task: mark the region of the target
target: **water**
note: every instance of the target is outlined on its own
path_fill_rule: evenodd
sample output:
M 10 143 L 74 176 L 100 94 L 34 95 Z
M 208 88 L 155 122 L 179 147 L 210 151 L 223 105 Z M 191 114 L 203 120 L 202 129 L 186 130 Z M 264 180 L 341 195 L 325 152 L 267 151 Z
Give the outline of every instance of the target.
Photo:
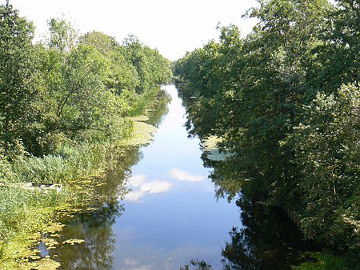
M 203 167 L 198 139 L 189 139 L 184 125 L 185 121 L 185 110 L 182 106 L 174 86 L 169 86 L 165 88 L 172 98 L 168 113 L 161 124 L 152 144 L 142 150 L 143 159 L 132 168 L 132 176 L 128 184 L 132 190 L 126 197 L 124 213 L 116 219 L 113 228 L 115 239 L 114 257 L 113 264 L 114 269 L 177 269 L 194 258 L 201 258 L 210 262 L 215 265 L 219 263 L 221 250 L 228 236 L 228 230 L 235 224 L 239 223 L 239 208 L 223 199 L 217 201 L 214 196 L 214 186 L 208 178 L 209 171 Z
M 254 269 L 275 270 L 290 269 L 290 264 L 299 258 L 302 245 L 301 236 L 294 226 L 280 214 L 249 205 L 243 205 L 243 210 L 234 203 L 230 203 L 225 199 L 215 197 L 215 186 L 209 178 L 209 169 L 203 167 L 198 138 L 189 139 L 185 126 L 185 110 L 174 86 L 165 86 L 165 90 L 173 97 L 167 114 L 163 116 L 153 142 L 149 145 L 140 149 L 129 150 L 126 159 L 122 160 L 124 168 L 110 173 L 106 180 L 106 184 L 99 192 L 110 194 L 108 202 L 103 204 L 98 211 L 91 214 L 81 214 L 72 219 L 61 236 L 61 240 L 74 238 L 85 239 L 85 244 L 66 245 L 60 246 L 50 252 L 62 265 L 61 269 L 112 270 L 176 270 L 189 263 L 193 259 L 207 262 L 215 269 L 222 269 L 224 263 L 231 269 Z M 128 179 L 127 188 L 132 189 L 123 200 L 119 194 L 123 192 L 122 184 L 124 176 Z M 112 199 L 119 195 L 118 201 Z M 134 165 L 128 170 L 129 165 Z

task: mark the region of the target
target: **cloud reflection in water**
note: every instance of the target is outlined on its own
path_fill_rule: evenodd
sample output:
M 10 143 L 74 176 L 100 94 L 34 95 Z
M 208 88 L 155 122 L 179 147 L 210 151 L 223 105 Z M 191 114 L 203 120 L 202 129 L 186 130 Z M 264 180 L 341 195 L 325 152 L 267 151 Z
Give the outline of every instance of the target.
M 172 187 L 172 183 L 166 181 L 158 180 L 151 181 L 147 181 L 145 175 L 134 175 L 136 176 L 132 176 L 129 180 L 129 186 L 132 190 L 126 194 L 125 199 L 125 200 L 130 201 L 139 202 L 144 196 L 148 194 L 152 194 L 161 193 L 169 191 Z
M 185 171 L 176 168 L 169 170 L 169 175 L 174 179 L 182 181 L 195 182 L 199 182 L 205 179 L 205 177 L 200 175 L 193 175 Z

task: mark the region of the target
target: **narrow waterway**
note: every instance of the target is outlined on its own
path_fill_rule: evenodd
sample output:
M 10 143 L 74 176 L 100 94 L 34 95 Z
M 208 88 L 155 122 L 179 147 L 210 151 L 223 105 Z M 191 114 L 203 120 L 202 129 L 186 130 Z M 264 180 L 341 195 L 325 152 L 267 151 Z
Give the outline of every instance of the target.
M 61 245 L 48 253 L 62 264 L 61 269 L 70 270 L 76 269 L 89 270 L 178 270 L 194 260 L 208 263 L 215 269 L 240 269 L 248 269 L 281 270 L 290 269 L 290 265 L 298 260 L 304 247 L 299 233 L 294 226 L 282 213 L 251 205 L 243 205 L 239 207 L 233 202 L 229 203 L 226 198 L 216 198 L 214 183 L 209 179 L 210 169 L 204 168 L 198 138 L 189 139 L 185 126 L 185 109 L 175 87 L 171 85 L 164 88 L 172 98 L 168 111 L 154 122 L 159 128 L 150 145 L 128 151 L 125 159 L 121 161 L 126 168 L 109 174 L 104 185 L 98 192 L 110 194 L 112 199 L 104 203 L 100 209 L 89 214 L 80 214 L 74 217 L 66 227 L 61 236 L 62 240 L 69 239 L 83 239 L 85 243 L 70 245 Z M 124 189 L 130 190 L 124 198 Z M 125 176 L 126 188 L 122 185 Z
M 164 117 L 154 138 L 153 143 L 142 149 L 142 159 L 132 169 L 132 175 L 129 181 L 129 187 L 132 191 L 126 195 L 124 213 L 116 219 L 113 228 L 115 243 L 113 263 L 114 269 L 177 269 L 194 258 L 200 258 L 206 260 L 215 265 L 220 262 L 221 249 L 228 238 L 228 231 L 234 224 L 238 224 L 240 219 L 239 208 L 225 200 L 216 200 L 214 194 L 214 186 L 208 178 L 208 169 L 203 168 L 198 139 L 190 139 L 184 126 L 185 120 L 185 112 L 174 86 L 167 86 L 166 90 L 171 96 L 172 100 L 169 106 L 169 111 Z

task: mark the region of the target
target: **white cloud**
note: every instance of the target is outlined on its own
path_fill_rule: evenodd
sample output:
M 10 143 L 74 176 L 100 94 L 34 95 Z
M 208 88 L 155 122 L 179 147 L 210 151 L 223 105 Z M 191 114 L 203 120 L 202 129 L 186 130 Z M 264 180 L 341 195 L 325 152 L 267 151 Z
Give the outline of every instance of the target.
M 134 266 L 139 264 L 140 263 L 139 260 L 136 260 L 127 258 L 127 259 L 124 260 L 124 264 L 125 264 L 129 266 Z
M 185 171 L 178 169 L 175 168 L 169 171 L 169 175 L 173 178 L 177 180 L 184 181 L 194 182 L 198 182 L 204 180 L 205 178 L 204 176 L 198 175 L 193 175 Z
M 145 183 L 146 179 L 146 176 L 144 175 L 133 175 L 135 176 L 131 176 L 128 180 L 129 185 L 135 188 L 138 188 Z
M 154 194 L 161 193 L 169 191 L 172 187 L 173 186 L 170 182 L 159 180 L 152 181 L 148 181 L 146 180 L 146 176 L 142 175 L 136 175 L 134 176 L 130 177 L 128 185 L 132 190 L 125 195 L 125 200 L 129 201 L 133 201 L 137 202 L 141 200 L 145 195 L 150 194 Z
M 165 192 L 171 189 L 172 185 L 171 183 L 164 181 L 156 180 L 158 181 L 151 181 L 153 182 L 146 183 L 142 186 L 141 186 L 140 190 L 144 192 L 151 193 L 160 193 Z
M 124 264 L 128 267 L 125 269 L 132 270 L 150 270 L 154 268 L 149 265 L 141 265 L 141 262 L 139 260 L 129 259 L 125 259 Z

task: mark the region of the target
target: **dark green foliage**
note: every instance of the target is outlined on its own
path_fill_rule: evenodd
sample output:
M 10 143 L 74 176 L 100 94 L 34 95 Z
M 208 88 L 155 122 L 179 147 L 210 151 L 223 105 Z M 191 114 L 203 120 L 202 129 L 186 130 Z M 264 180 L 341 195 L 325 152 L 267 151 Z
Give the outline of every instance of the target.
M 360 8 L 358 0 L 337 0 L 336 3 L 338 7 L 330 12 L 327 22 L 327 27 L 324 32 L 320 37 L 324 44 L 315 49 L 314 51 L 321 60 L 321 66 L 315 67 L 314 72 L 319 73 L 315 75 L 315 82 L 319 88 L 323 89 L 324 92 L 333 92 L 343 84 L 358 82 L 360 78 L 359 76 L 360 60 L 359 56 L 360 44 L 360 34 L 359 30 L 360 20 Z
M 207 161 L 209 166 L 216 166 L 212 177 L 219 186 L 218 190 L 220 195 L 229 191 L 230 197 L 242 187 L 243 197 L 251 201 L 259 201 L 284 208 L 295 217 L 306 236 L 342 250 L 359 251 L 359 166 L 360 162 L 359 147 L 359 89 L 357 85 L 359 78 L 359 1 L 337 1 L 339 6 L 333 7 L 325 0 L 308 1 L 288 0 L 259 0 L 259 8 L 248 11 L 247 16 L 256 17 L 259 21 L 252 33 L 242 39 L 235 26 L 221 28 L 220 42 L 212 41 L 176 62 L 174 68 L 187 108 L 189 118 L 188 127 L 191 133 L 199 135 L 204 141 L 210 134 L 223 138 L 220 148 L 233 153 L 225 164 Z M 229 178 L 222 177 L 223 173 L 232 170 Z M 232 184 L 235 178 L 238 184 Z
M 359 266 L 354 263 L 354 264 L 349 263 L 349 260 L 343 258 L 339 256 L 336 256 L 330 253 L 324 252 L 320 253 L 318 253 L 310 254 L 314 261 L 316 262 L 307 262 L 293 268 L 295 270 L 358 270 Z
M 4 6 L 0 4 L 0 128 L 0 147 L 5 150 L 5 155 L 11 156 L 18 154 L 19 146 L 21 149 L 21 140 L 28 125 L 31 120 L 31 100 L 39 93 L 35 87 L 36 75 L 33 63 L 35 59 L 32 45 L 33 31 L 33 26 L 23 18 L 19 17 L 18 12 L 12 9 L 11 5 Z

